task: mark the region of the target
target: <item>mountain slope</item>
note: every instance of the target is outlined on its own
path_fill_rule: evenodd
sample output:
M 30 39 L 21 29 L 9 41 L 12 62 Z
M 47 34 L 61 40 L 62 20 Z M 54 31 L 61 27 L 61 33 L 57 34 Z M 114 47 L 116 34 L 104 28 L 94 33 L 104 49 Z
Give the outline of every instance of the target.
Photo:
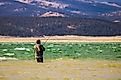
M 117 14 L 121 11 L 121 1 L 119 0 L 0 0 L 0 16 L 40 16 L 45 13 L 49 11 L 60 13 L 66 14 L 65 15 L 65 17 L 73 16 L 73 17 L 77 16 L 75 17 L 84 16 L 100 16 L 104 15 L 103 16 L 107 14 L 110 15 L 110 13 L 115 12 L 116 12 L 117 16 L 121 16 L 121 15 Z

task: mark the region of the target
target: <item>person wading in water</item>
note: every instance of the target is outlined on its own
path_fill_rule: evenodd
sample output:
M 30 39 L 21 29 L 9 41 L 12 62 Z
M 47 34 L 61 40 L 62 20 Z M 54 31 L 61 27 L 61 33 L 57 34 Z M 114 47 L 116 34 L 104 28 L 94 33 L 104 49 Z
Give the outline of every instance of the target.
M 41 45 L 41 41 L 39 39 L 36 41 L 36 45 L 34 46 L 35 58 L 39 64 L 39 62 L 43 63 L 43 52 L 45 51 L 45 47 L 44 49 L 43 45 Z

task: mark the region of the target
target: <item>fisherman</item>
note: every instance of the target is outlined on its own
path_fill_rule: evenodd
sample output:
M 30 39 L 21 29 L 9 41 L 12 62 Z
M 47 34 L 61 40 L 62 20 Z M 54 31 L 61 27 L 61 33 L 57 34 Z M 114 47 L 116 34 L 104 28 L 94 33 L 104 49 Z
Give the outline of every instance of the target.
M 35 58 L 37 61 L 38 62 L 42 62 L 43 64 L 43 51 L 45 51 L 45 47 L 44 49 L 43 45 L 41 45 L 41 41 L 39 39 L 36 41 L 36 45 L 34 46 Z

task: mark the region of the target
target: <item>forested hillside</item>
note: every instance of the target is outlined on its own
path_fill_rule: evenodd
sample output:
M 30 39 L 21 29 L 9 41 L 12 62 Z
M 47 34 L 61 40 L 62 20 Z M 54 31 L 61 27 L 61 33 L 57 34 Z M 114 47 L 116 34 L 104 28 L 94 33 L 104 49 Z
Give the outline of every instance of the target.
M 0 35 L 5 36 L 9 36 L 26 37 L 33 37 L 47 35 L 45 36 L 56 35 L 72 35 L 89 36 L 117 36 L 121 35 L 121 23 L 119 22 L 112 22 L 104 20 L 97 19 L 85 18 L 53 18 L 55 17 L 48 18 L 32 17 L 0 17 Z

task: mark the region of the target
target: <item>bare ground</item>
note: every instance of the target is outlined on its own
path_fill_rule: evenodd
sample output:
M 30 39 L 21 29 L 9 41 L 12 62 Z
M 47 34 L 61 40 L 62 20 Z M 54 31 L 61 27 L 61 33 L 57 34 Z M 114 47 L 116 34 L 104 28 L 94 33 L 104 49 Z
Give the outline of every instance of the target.
M 79 36 L 46 36 L 44 37 L 0 37 L 0 42 L 34 42 L 38 39 L 41 39 L 42 42 L 47 42 L 45 41 L 50 42 L 121 42 L 121 36 L 111 37 L 93 37 Z
M 57 59 L 59 60 L 50 61 L 46 61 L 43 63 L 37 63 L 34 61 L 6 61 L 0 62 L 0 80 L 121 80 L 121 61 L 114 61 L 96 60 L 73 60 L 67 59 L 69 60 Z

